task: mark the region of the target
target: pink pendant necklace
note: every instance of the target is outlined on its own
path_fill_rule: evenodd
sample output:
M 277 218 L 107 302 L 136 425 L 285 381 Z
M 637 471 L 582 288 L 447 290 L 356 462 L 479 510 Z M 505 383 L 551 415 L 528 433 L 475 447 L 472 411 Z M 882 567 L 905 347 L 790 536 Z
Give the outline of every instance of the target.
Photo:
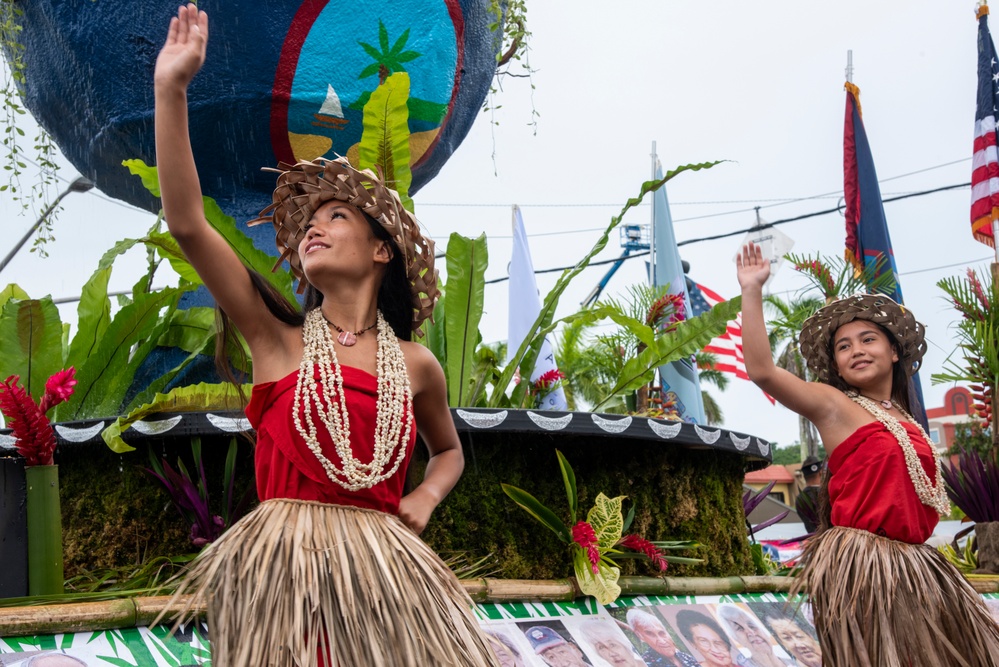
M 872 399 L 869 397 L 864 396 L 864 398 L 867 398 L 880 404 L 883 408 L 887 410 L 892 408 L 893 404 L 890 399 L 882 400 Z
M 377 325 L 377 321 L 373 324 L 365 328 L 355 332 L 346 331 L 342 329 L 323 315 L 323 319 L 339 333 L 336 339 L 338 343 L 345 347 L 349 347 L 355 345 L 357 341 L 357 337 L 369 330 L 373 328 Z

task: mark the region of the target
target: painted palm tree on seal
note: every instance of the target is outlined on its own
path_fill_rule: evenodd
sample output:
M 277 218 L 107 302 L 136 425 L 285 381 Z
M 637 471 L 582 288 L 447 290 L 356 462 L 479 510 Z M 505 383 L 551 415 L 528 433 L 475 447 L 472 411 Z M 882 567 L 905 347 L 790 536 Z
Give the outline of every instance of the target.
M 363 79 L 375 74 L 379 75 L 379 84 L 383 83 L 390 74 L 406 71 L 404 64 L 416 59 L 422 54 L 418 52 L 405 49 L 411 30 L 406 29 L 390 47 L 388 32 L 383 22 L 379 20 L 378 40 L 379 44 L 378 48 L 364 42 L 357 42 L 374 61 L 362 70 L 358 78 Z

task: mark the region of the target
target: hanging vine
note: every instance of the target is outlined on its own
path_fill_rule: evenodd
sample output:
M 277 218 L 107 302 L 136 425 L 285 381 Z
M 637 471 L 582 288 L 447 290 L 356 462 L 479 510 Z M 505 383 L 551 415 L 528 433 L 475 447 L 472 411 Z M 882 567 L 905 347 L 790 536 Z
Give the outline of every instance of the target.
M 26 83 L 25 47 L 21 39 L 23 12 L 15 0 L 0 0 L 0 46 L 6 63 L 0 95 L 4 108 L 4 124 L 1 132 L 3 149 L 2 160 L 6 178 L 0 185 L 0 192 L 8 193 L 13 201 L 21 205 L 23 212 L 31 211 L 35 216 L 56 198 L 54 188 L 58 179 L 59 166 L 55 161 L 57 149 L 50 135 L 39 126 L 33 140 L 31 158 L 25 156 L 25 144 L 29 141 L 24 129 L 25 119 L 31 117 L 23 103 L 23 93 Z M 46 245 L 54 240 L 53 226 L 61 207 L 57 207 L 46 216 L 34 240 L 32 251 L 43 257 L 47 256 Z M 37 169 L 37 175 L 26 189 L 21 178 L 28 173 L 28 161 Z
M 531 94 L 531 116 L 528 125 L 536 135 L 540 115 L 534 104 L 534 95 L 535 85 L 533 79 L 534 70 L 530 63 L 530 50 L 529 40 L 532 34 L 527 28 L 527 13 L 526 0 L 490 0 L 490 11 L 496 19 L 490 26 L 498 41 L 496 72 L 488 95 L 483 105 L 483 111 L 490 113 L 490 123 L 494 130 L 499 123 L 495 118 L 495 111 L 503 106 L 495 104 L 495 96 L 503 90 L 503 81 L 505 77 L 528 78 Z M 493 159 L 495 165 L 495 134 L 493 140 Z

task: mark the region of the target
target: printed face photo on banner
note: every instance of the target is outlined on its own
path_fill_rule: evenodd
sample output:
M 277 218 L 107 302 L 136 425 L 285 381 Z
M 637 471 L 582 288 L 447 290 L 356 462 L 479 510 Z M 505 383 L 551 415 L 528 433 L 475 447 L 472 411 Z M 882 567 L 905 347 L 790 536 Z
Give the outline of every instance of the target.
M 547 620 L 523 621 L 516 624 L 529 642 L 534 659 L 531 663 L 526 664 L 543 665 L 549 667 L 592 667 L 593 665 L 575 639 L 561 621 L 546 619 Z
M 722 628 L 728 633 L 736 653 L 732 653 L 738 661 L 738 655 L 742 655 L 742 663 L 756 667 L 783 667 L 796 664 L 790 655 L 765 628 L 763 622 L 743 603 L 723 603 L 715 605 L 709 605 Z
M 678 665 L 685 667 L 698 665 L 696 659 L 692 656 L 687 647 L 679 638 L 678 634 L 656 610 L 665 607 L 636 607 L 608 609 L 608 613 L 618 622 L 619 626 L 641 655 L 641 658 L 648 667 L 654 667 Z
M 483 627 L 501 667 L 528 667 L 545 664 L 539 659 L 532 659 L 534 651 L 524 635 L 523 630 L 512 623 L 489 623 Z
M 746 605 L 763 621 L 765 626 L 784 648 L 801 665 L 808 667 L 822 667 L 822 654 L 813 625 L 806 617 L 806 611 L 811 611 L 805 604 L 799 609 L 795 609 L 794 603 L 786 605 L 782 602 L 750 602 Z
M 92 665 L 108 663 L 88 662 L 88 658 L 93 658 L 93 656 L 78 655 L 82 652 L 78 649 L 66 652 L 53 650 L 34 651 L 0 654 L 0 666 L 6 667 L 88 667 Z
M 629 638 L 625 635 L 616 619 L 602 615 L 600 616 L 567 618 L 561 620 L 590 659 L 594 667 L 647 667 Z
M 704 667 L 730 667 L 736 663 L 733 657 L 733 644 L 719 622 L 714 618 L 709 605 L 665 605 L 656 607 L 656 611 L 676 630 L 686 643 L 695 659 Z

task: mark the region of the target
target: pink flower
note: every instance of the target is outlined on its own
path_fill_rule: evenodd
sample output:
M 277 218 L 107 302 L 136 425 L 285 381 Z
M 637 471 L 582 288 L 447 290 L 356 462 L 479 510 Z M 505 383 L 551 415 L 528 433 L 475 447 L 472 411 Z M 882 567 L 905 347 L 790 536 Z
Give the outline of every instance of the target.
M 572 527 L 572 537 L 574 542 L 583 548 L 591 565 L 591 570 L 593 574 L 597 574 L 599 570 L 598 565 L 600 557 L 596 534 L 591 524 L 584 521 L 580 521 Z
M 26 466 L 51 465 L 55 462 L 53 456 L 56 444 L 54 432 L 48 419 L 19 383 L 20 377 L 14 374 L 0 383 L 0 410 L 4 415 L 17 440 L 16 447 L 25 460 Z
M 74 388 L 77 383 L 75 376 L 75 368 L 72 367 L 58 372 L 51 376 L 46 383 L 45 388 L 45 393 L 42 400 L 40 408 L 43 413 L 47 413 L 50 409 L 63 402 L 68 401 L 74 392 Z
M 632 534 L 623 537 L 617 544 L 629 549 L 643 553 L 659 571 L 666 571 L 668 564 L 662 552 L 651 542 L 637 535 Z

